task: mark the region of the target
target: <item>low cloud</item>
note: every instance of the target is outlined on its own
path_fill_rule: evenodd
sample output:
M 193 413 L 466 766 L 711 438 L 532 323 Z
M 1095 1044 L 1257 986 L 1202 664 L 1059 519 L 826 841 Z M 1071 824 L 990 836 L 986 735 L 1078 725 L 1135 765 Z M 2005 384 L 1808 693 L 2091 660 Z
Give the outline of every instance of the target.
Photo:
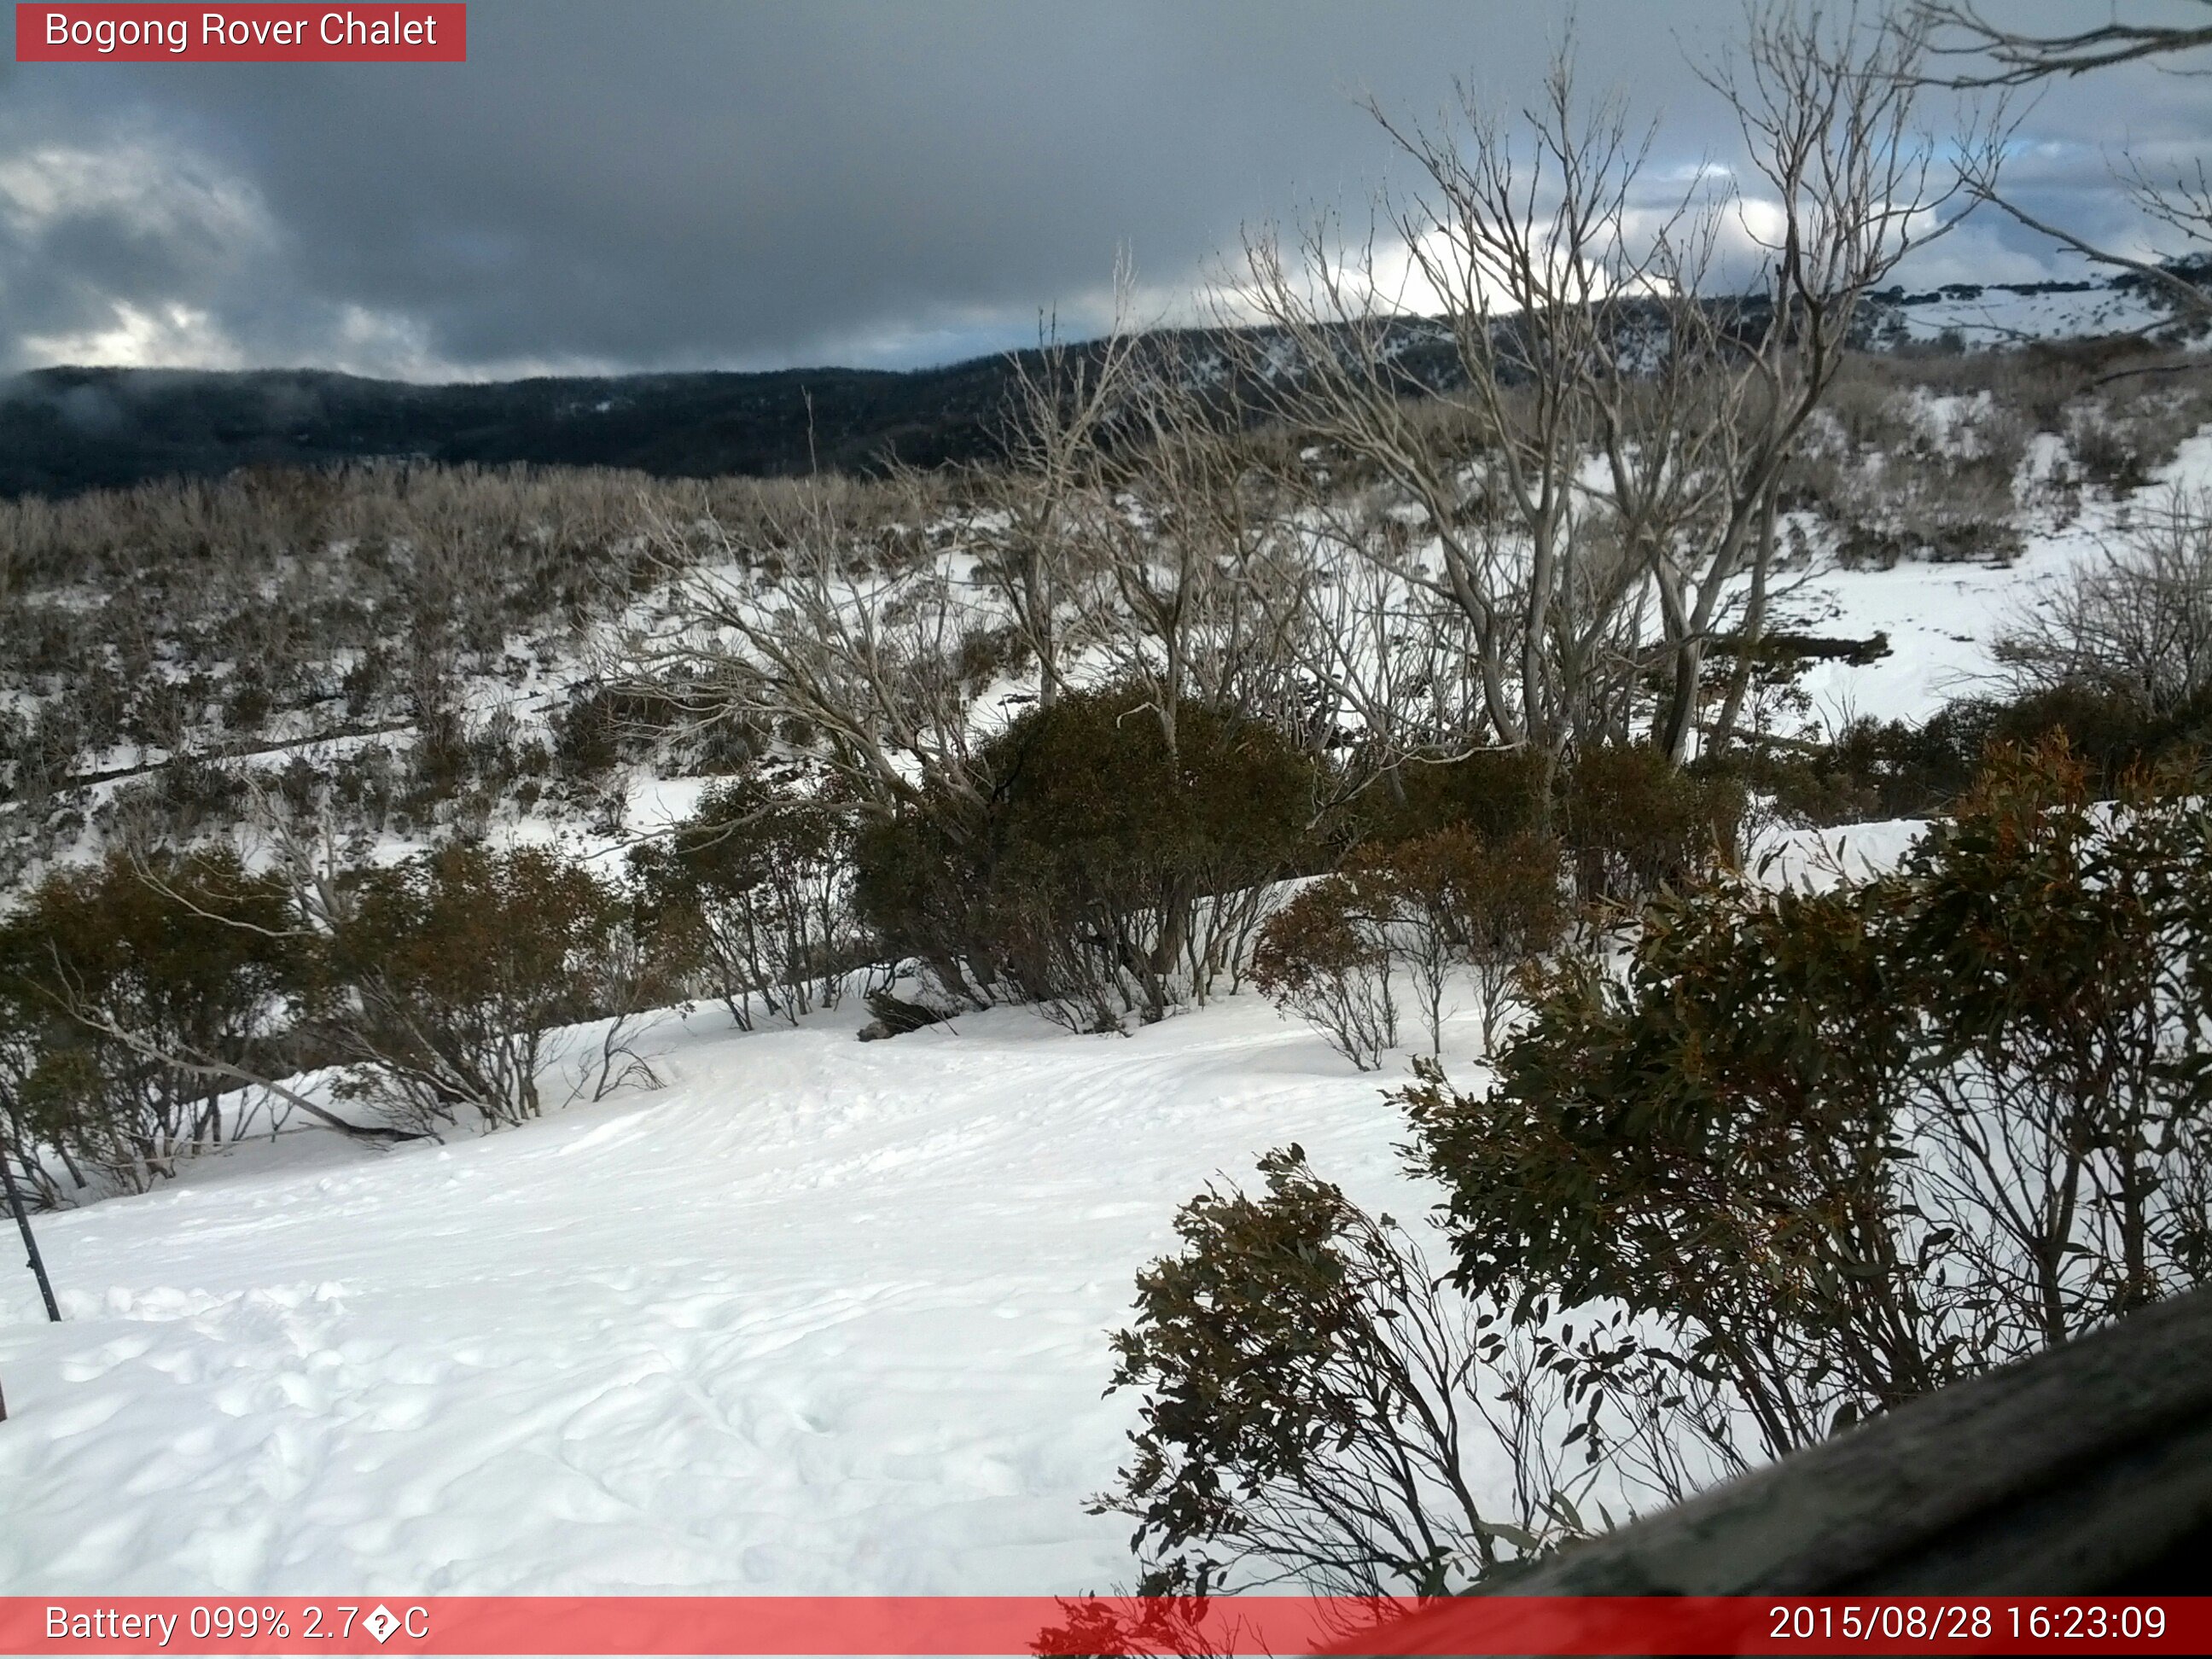
M 1356 219 L 1391 165 L 1390 147 L 1358 104 L 1366 95 L 1418 119 L 1449 106 L 1457 75 L 1489 106 L 1511 108 L 1534 82 L 1564 21 L 1515 1 L 1123 0 L 1079 7 L 957 0 L 912 8 L 823 0 L 802 7 L 474 0 L 467 65 L 0 67 L 0 368 L 65 362 L 216 366 L 304 364 L 423 380 L 684 367 L 760 368 L 828 362 L 902 367 L 970 356 L 1033 339 L 1042 313 L 1080 334 L 1109 316 L 1117 249 L 1136 260 L 1139 316 L 1189 317 L 1192 293 L 1249 224 L 1338 204 Z M 2139 67 L 2051 88 L 2021 126 L 2014 177 L 2026 198 L 2064 222 L 2148 246 L 2106 171 L 2123 147 L 2166 163 L 2203 155 L 2212 120 L 2197 83 Z M 1618 86 L 1658 125 L 1652 179 L 1669 188 L 1729 162 L 1735 131 L 1689 66 L 1723 52 L 1741 14 L 1736 0 L 1584 0 L 1578 25 L 1585 86 Z M 1915 261 L 1907 280 L 2015 281 L 2080 269 L 2014 225 L 1981 217 Z M 2016 10 L 2027 21 L 2071 15 L 2050 0 Z

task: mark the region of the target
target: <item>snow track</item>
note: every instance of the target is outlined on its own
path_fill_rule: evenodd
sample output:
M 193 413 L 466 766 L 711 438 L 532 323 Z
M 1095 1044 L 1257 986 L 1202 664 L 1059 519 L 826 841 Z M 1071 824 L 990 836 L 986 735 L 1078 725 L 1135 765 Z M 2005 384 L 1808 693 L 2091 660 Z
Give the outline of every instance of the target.
M 708 1011 L 659 1032 L 669 1085 L 478 1140 L 371 1155 L 315 1133 L 238 1150 L 155 1193 L 40 1220 L 68 1322 L 41 1324 L 27 1274 L 0 1273 L 0 1371 L 12 1417 L 0 1435 L 0 1589 L 13 1592 L 1041 1592 L 1104 1589 L 1129 1577 L 1126 1522 L 1085 1516 L 1081 1500 L 1112 1479 L 1132 1405 L 1100 1397 L 1137 1267 L 1168 1245 L 1174 1207 L 1218 1171 L 1244 1178 L 1257 1152 L 1298 1139 L 1324 1172 L 1404 1213 L 1424 1205 L 1395 1172 L 1398 1115 L 1314 1036 L 1243 997 L 1123 1039 L 1071 1036 L 1024 1012 L 1001 1012 L 862 1047 L 854 1015 L 745 1036 Z

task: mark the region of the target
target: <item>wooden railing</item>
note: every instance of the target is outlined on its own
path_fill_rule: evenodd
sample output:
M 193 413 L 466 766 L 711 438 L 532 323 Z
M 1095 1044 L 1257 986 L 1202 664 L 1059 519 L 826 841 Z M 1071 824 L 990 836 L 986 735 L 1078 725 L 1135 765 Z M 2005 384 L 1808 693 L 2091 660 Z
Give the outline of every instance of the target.
M 1497 1587 L 1494 1594 L 1528 1595 L 2003 1595 L 2212 1594 L 2212 1289 L 2155 1304 L 2071 1344 L 1922 1399 L 1747 1477 L 1570 1551 Z M 1391 1652 L 1443 1655 L 1463 1650 L 1473 1611 L 1449 1605 L 1412 1617 L 1393 1632 Z

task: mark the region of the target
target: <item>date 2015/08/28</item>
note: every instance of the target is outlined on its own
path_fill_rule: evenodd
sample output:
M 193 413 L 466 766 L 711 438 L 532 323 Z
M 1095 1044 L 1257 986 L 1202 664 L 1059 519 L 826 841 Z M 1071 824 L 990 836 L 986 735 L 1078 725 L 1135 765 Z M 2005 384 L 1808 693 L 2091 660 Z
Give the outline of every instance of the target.
M 2166 1610 L 2156 1603 L 2064 1601 L 2046 1604 L 1969 1601 L 1945 1604 L 1885 1601 L 1863 1605 L 1828 1602 L 1775 1603 L 1769 1638 L 1776 1641 L 1868 1641 L 1985 1642 L 1994 1638 L 2036 1641 L 2158 1641 L 2166 1632 Z

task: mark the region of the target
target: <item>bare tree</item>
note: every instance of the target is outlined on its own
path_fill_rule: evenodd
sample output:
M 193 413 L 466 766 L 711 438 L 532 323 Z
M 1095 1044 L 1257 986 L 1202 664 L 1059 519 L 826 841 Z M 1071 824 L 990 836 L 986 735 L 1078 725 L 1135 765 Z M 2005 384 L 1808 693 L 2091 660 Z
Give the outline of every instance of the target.
M 2139 517 L 2124 541 L 2050 592 L 1998 641 L 1999 669 L 2016 690 L 2045 690 L 2066 684 L 2093 686 L 2153 713 L 2168 713 L 2212 690 L 2212 497 L 2177 489 Z
M 1294 733 L 1300 726 L 1293 637 L 1310 569 L 1278 481 L 1258 463 L 1234 425 L 1234 412 L 1208 399 L 1201 365 L 1161 343 L 1131 382 L 1126 447 L 1085 519 L 1097 590 L 1089 607 L 1089 636 L 1108 679 L 1143 689 L 1171 752 L 1178 745 L 1178 711 L 1187 700 L 1270 719 Z
M 676 702 L 691 733 L 733 721 L 755 721 L 787 743 L 817 752 L 865 811 L 886 816 L 903 807 L 935 811 L 981 807 L 985 787 L 976 775 L 972 684 L 966 650 L 984 623 L 973 598 L 927 544 L 931 506 L 913 478 L 902 523 L 871 535 L 841 512 L 841 481 L 817 477 L 799 485 L 788 506 L 764 503 L 757 524 L 732 526 L 709 515 L 690 526 L 660 521 L 653 530 L 670 593 L 663 622 L 630 633 L 611 668 L 617 682 Z
M 1303 714 L 1310 744 L 1336 750 L 1334 773 L 1346 798 L 1376 785 L 1403 799 L 1401 759 L 1412 755 L 1450 756 L 1488 736 L 1482 686 L 1468 653 L 1459 647 L 1458 615 L 1426 584 L 1404 574 L 1407 536 L 1404 522 L 1361 494 L 1318 495 L 1307 513 L 1310 553 L 1299 578 L 1277 586 L 1288 647 L 1309 700 Z
M 1730 199 L 1700 185 L 1656 199 L 1645 178 L 1646 144 L 1619 99 L 1582 100 L 1565 50 L 1516 125 L 1504 125 L 1462 87 L 1456 121 L 1432 131 L 1376 115 L 1413 164 L 1420 189 L 1379 215 L 1410 263 L 1411 280 L 1393 283 L 1375 234 L 1351 246 L 1324 218 L 1287 248 L 1273 234 L 1249 238 L 1233 295 L 1261 320 L 1243 373 L 1286 422 L 1387 480 L 1419 514 L 1423 549 L 1396 568 L 1452 607 L 1483 692 L 1484 728 L 1499 740 L 1556 752 L 1606 734 L 1638 675 L 1656 666 L 1668 684 L 1653 716 L 1653 739 L 1679 759 L 1698 726 L 1705 658 L 1750 576 L 1758 591 L 1773 556 L 1774 499 L 1783 468 L 1840 366 L 1860 301 L 1910 251 L 1949 226 L 1940 212 L 1959 189 L 1914 123 L 1922 40 L 1902 26 L 1832 22 L 1779 8 L 1754 14 L 1741 59 L 1710 75 L 1735 111 L 1762 193 L 1763 293 L 1718 295 L 1721 236 Z M 1426 292 L 1444 307 L 1435 325 L 1407 315 L 1408 297 Z M 1446 370 L 1413 366 L 1438 343 L 1449 347 Z M 1648 587 L 1656 641 L 1634 617 Z M 1432 392 L 1444 416 L 1415 400 Z
M 1617 102 L 1583 113 L 1562 54 L 1519 142 L 1461 88 L 1465 136 L 1400 126 L 1375 112 L 1421 174 L 1422 191 L 1406 203 L 1381 202 L 1377 225 L 1354 243 L 1326 216 L 1305 226 L 1289 246 L 1273 232 L 1248 236 L 1231 301 L 1255 313 L 1261 327 L 1249 338 L 1243 377 L 1271 410 L 1328 453 L 1381 475 L 1417 514 L 1420 550 L 1397 562 L 1398 573 L 1450 607 L 1481 696 L 1481 734 L 1558 753 L 1571 738 L 1569 695 L 1551 645 L 1553 610 L 1582 551 L 1584 495 L 1577 481 L 1590 439 L 1579 362 L 1637 276 L 1622 233 L 1643 154 Z M 1410 319 L 1405 301 L 1416 283 L 1444 306 L 1436 325 Z M 1449 369 L 1422 378 L 1408 359 L 1422 345 L 1448 349 Z M 1388 270 L 1380 240 L 1386 228 L 1407 251 L 1413 269 L 1403 278 Z
M 2212 25 L 2124 20 L 2115 12 L 2107 22 L 2075 33 L 2044 34 L 2012 28 L 1995 21 L 1976 0 L 1923 0 L 1919 15 L 1950 71 L 1943 83 L 1959 87 L 2027 87 L 2133 62 L 2166 60 L 2212 46 Z M 2033 213 L 2001 191 L 1992 166 L 1978 165 L 1969 177 L 1972 192 L 2020 223 L 2094 264 L 2133 272 L 2145 279 L 2179 310 L 2197 317 L 2212 316 L 2212 284 L 2155 259 L 2130 256 Z M 2197 247 L 2212 249 L 2212 179 L 2202 157 L 2165 177 L 2130 155 L 2115 170 L 2119 184 L 2144 217 Z M 2197 64 L 2172 72 L 2202 75 L 2206 66 Z
M 1125 264 L 1116 271 L 1117 311 L 1105 337 L 1091 346 L 1071 346 L 1050 325 L 1042 330 L 1033 360 L 1015 353 L 1008 361 L 1012 379 L 1004 463 L 973 469 L 970 480 L 985 511 L 965 526 L 977 553 L 976 578 L 1004 604 L 1014 633 L 1036 664 L 1040 705 L 1050 708 L 1067 684 L 1064 651 L 1072 611 L 1082 597 L 1093 546 L 1086 522 L 1100 508 L 1106 442 L 1126 409 L 1137 369 L 1136 337 L 1127 320 L 1130 273 Z
M 2108 22 L 2072 33 L 2039 34 L 1999 27 L 1972 0 L 1953 0 L 1922 7 L 1930 21 L 1955 31 L 1964 38 L 1944 46 L 1945 54 L 1976 53 L 1990 60 L 1987 69 L 1962 70 L 1957 78 L 1962 85 L 2026 87 L 2057 76 L 2075 76 L 2097 69 L 2212 45 L 2212 25 L 2124 22 L 2116 12 Z M 2212 0 L 2194 0 L 2199 5 L 2212 6 Z
M 1682 459 L 1693 469 L 1711 458 L 1717 485 L 1716 520 L 1694 562 L 1678 562 L 1655 542 L 1653 566 L 1673 682 L 1652 733 L 1658 746 L 1680 759 L 1698 723 L 1704 663 L 1727 594 L 1748 568 L 1753 593 L 1739 647 L 1757 644 L 1775 550 L 1776 492 L 1808 423 L 1840 372 L 1863 298 L 1908 255 L 1956 225 L 1965 176 L 1945 155 L 1967 155 L 1993 174 L 1996 149 L 1978 118 L 1945 144 L 1919 125 L 1927 43 L 1922 28 L 1892 18 L 1866 25 L 1851 11 L 1838 19 L 1777 4 L 1752 11 L 1741 56 L 1707 74 L 1734 111 L 1770 226 L 1762 231 L 1747 211 L 1743 229 L 1765 256 L 1764 292 L 1754 304 L 1715 307 L 1697 301 L 1697 283 L 1678 286 L 1669 315 L 1693 362 L 1711 362 L 1717 384 L 1711 423 L 1669 422 L 1667 431 L 1692 434 Z M 1733 687 L 1717 733 L 1725 742 L 1742 698 Z M 1678 262 L 1681 276 L 1701 276 L 1700 263 Z

